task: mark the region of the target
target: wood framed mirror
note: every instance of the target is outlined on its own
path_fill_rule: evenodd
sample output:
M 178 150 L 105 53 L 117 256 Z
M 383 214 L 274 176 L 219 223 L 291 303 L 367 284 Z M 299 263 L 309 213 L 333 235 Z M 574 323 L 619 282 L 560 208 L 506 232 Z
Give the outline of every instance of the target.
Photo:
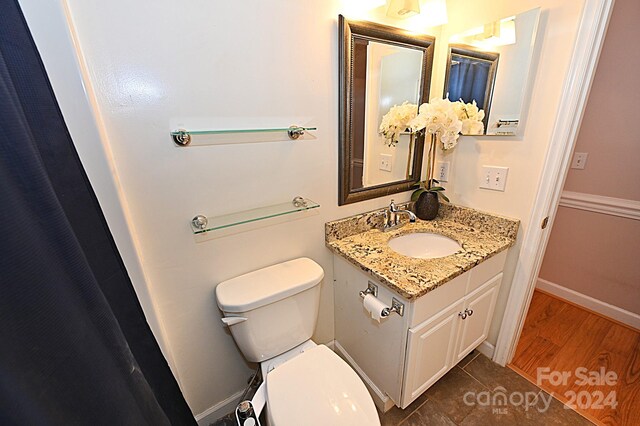
M 400 29 L 370 22 L 348 20 L 339 15 L 339 62 L 340 100 L 339 117 L 340 121 L 339 142 L 339 206 L 409 190 L 420 181 L 424 143 L 424 136 L 415 137 L 408 133 L 401 135 L 397 144 L 389 146 L 379 131 L 381 119 L 393 106 L 406 102 L 419 105 L 428 101 L 433 61 L 434 37 L 416 34 Z

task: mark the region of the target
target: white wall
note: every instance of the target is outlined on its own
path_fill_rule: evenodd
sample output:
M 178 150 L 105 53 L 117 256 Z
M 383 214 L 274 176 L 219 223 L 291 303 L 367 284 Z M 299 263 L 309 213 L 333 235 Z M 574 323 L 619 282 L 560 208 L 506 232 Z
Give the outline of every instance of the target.
M 319 323 L 315 338 L 321 343 L 333 338 L 332 256 L 324 246 L 323 222 L 383 206 L 393 197 L 398 201 L 408 200 L 408 193 L 337 208 L 337 155 L 338 113 L 337 14 L 342 10 L 338 1 L 299 2 L 283 0 L 255 3 L 158 0 L 152 4 L 114 0 L 107 2 L 67 0 L 80 51 L 90 70 L 86 84 L 95 90 L 96 108 L 104 124 L 103 140 L 111 147 L 113 172 L 122 184 L 123 201 L 130 213 L 130 223 L 157 310 L 162 321 L 184 393 L 194 413 L 200 413 L 243 388 L 250 371 L 223 325 L 212 294 L 216 283 L 247 271 L 299 256 L 310 256 L 325 268 Z M 544 42 L 541 55 L 543 66 L 537 72 L 529 122 L 522 140 L 463 137 L 453 156 L 450 193 L 454 202 L 523 219 L 526 226 L 569 59 L 582 2 L 543 1 L 512 1 L 474 2 L 450 1 L 450 17 L 470 16 L 464 28 L 542 5 Z M 297 194 L 309 197 L 322 204 L 320 215 L 196 244 L 186 224 L 195 213 L 214 215 L 286 200 Z M 284 126 L 292 123 L 318 125 L 315 141 L 175 148 L 168 135 L 171 124 L 180 121 L 187 125 L 221 128 L 239 124 Z M 506 193 L 488 192 L 477 188 L 480 164 L 511 166 Z M 517 256 L 517 246 L 510 256 L 499 308 L 503 309 Z M 444 71 L 446 43 L 438 40 L 435 60 Z M 443 74 L 436 74 L 432 97 L 441 94 Z M 104 153 L 98 140 L 89 140 L 96 152 Z M 57 95 L 66 89 L 54 84 Z
M 166 0 L 149 4 L 119 0 L 100 3 L 68 0 L 69 10 L 104 123 L 116 170 L 124 189 L 145 267 L 174 357 L 185 397 L 196 415 L 244 388 L 250 370 L 226 329 L 222 327 L 213 292 L 216 283 L 248 271 L 299 256 L 310 256 L 325 268 L 319 323 L 314 339 L 322 343 L 333 339 L 332 255 L 324 246 L 324 222 L 389 204 L 390 197 L 405 202 L 409 193 L 337 208 L 337 140 L 338 126 L 337 17 L 340 6 L 335 2 L 295 2 L 283 0 L 251 4 L 208 2 L 178 3 Z M 321 215 L 196 244 L 186 224 L 197 213 L 214 215 L 285 201 L 298 194 L 311 198 L 322 205 Z M 175 148 L 168 134 L 174 121 L 195 127 L 223 128 L 237 126 L 307 124 L 319 127 L 313 141 Z

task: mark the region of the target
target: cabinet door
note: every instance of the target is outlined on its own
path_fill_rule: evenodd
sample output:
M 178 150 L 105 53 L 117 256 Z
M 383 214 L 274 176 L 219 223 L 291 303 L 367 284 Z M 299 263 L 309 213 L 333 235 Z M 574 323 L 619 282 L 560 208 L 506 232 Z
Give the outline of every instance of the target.
M 460 323 L 459 341 L 458 348 L 456 352 L 455 363 L 459 362 L 469 353 L 483 342 L 487 338 L 492 319 L 499 288 L 501 281 L 502 273 L 500 273 L 477 290 L 465 298 L 464 308 L 467 315 Z
M 405 376 L 401 408 L 405 408 L 452 367 L 456 348 L 457 331 L 460 320 L 458 314 L 463 309 L 464 301 L 460 301 L 446 309 L 441 313 L 427 320 L 413 328 L 409 329 L 408 334 L 407 364 L 405 370 Z

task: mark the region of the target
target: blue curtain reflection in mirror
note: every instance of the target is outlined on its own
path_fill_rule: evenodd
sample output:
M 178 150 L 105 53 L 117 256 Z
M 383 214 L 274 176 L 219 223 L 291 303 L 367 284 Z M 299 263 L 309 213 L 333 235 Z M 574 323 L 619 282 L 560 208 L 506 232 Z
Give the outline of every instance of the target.
M 468 45 L 450 45 L 446 71 L 444 96 L 453 101 L 461 100 L 466 103 L 476 102 L 478 108 L 484 110 L 485 114 L 483 121 L 486 130 L 488 126 L 488 121 L 500 54 L 496 52 L 485 51 Z
M 450 73 L 448 91 L 448 98 L 452 101 L 456 101 L 461 99 L 466 103 L 471 103 L 474 99 L 479 106 L 485 105 L 485 98 L 487 89 L 488 79 L 492 64 L 488 62 L 462 56 L 452 56 Z

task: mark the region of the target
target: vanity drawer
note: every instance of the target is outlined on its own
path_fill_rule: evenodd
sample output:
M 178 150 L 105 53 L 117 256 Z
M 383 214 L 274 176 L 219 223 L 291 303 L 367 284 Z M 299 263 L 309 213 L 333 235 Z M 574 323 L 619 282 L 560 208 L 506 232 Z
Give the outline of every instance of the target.
M 466 294 L 469 294 L 503 271 L 507 254 L 507 250 L 502 251 L 504 252 L 499 253 L 476 266 L 469 271 L 470 277 L 468 281 L 468 286 L 466 290 Z
M 462 300 L 466 294 L 470 273 L 470 271 L 464 273 L 423 296 L 419 298 L 415 301 L 414 309 L 410 324 L 410 328 L 416 325 L 437 314 L 456 302 Z

